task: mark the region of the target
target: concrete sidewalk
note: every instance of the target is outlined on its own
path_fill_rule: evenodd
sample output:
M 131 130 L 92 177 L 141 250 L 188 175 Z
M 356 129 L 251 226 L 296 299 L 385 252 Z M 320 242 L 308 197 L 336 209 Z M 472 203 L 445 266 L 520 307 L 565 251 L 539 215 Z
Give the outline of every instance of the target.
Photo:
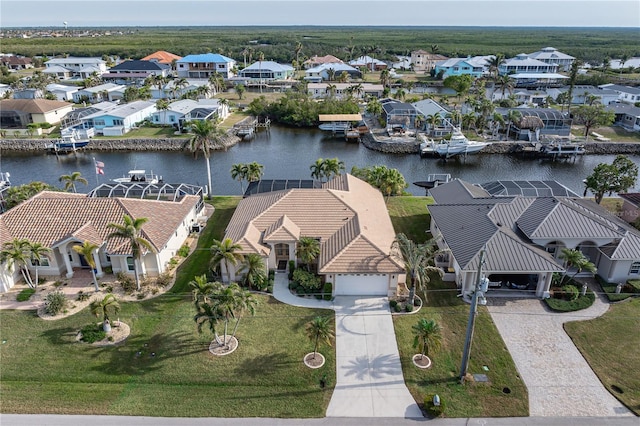
M 487 307 L 509 351 L 528 390 L 530 416 L 550 416 L 629 417 L 634 415 L 608 392 L 563 329 L 563 322 L 578 320 L 587 320 L 604 314 L 608 308 L 608 304 L 597 298 L 593 306 L 587 309 L 571 313 L 558 313 L 548 310 L 542 301 L 535 299 L 518 300 L 500 299 L 490 299 Z
M 274 297 L 278 300 L 296 306 L 333 309 L 336 313 L 336 386 L 326 413 L 327 417 L 423 418 L 422 413 L 405 385 L 391 316 L 386 298 L 338 297 L 332 302 L 295 296 L 288 290 L 288 280 L 286 274 L 276 274 L 274 286 Z

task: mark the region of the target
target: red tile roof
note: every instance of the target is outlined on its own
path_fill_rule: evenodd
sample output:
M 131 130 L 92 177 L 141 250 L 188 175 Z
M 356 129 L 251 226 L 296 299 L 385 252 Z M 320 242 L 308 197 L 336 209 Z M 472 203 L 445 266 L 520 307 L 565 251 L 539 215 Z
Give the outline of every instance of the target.
M 182 57 L 171 53 L 166 51 L 158 51 L 151 54 L 141 59 L 148 61 L 155 60 L 159 63 L 167 64 L 171 64 L 173 60 L 178 60 L 182 59 Z

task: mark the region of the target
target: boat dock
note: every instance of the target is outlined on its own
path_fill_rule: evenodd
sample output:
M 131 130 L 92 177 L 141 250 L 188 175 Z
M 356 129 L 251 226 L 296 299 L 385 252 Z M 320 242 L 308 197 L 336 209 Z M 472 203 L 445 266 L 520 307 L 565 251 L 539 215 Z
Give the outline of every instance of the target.
M 271 121 L 267 117 L 264 121 L 260 121 L 256 118 L 248 122 L 244 120 L 234 126 L 234 133 L 239 137 L 246 139 L 250 139 L 254 137 L 258 129 L 265 129 L 269 132 Z

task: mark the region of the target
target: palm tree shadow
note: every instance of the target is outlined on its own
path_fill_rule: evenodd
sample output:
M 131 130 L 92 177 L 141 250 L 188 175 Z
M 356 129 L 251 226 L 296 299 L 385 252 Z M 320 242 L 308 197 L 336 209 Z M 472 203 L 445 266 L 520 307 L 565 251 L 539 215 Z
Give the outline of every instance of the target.
M 256 357 L 247 359 L 241 363 L 236 367 L 234 372 L 236 377 L 239 379 L 243 377 L 250 379 L 255 378 L 256 371 L 259 371 L 261 375 L 266 376 L 275 374 L 284 369 L 290 369 L 296 363 L 288 358 L 288 354 L 284 352 L 274 353 L 261 355 Z
M 384 355 L 375 357 L 371 360 L 365 356 L 360 356 L 350 361 L 346 367 L 339 367 L 345 369 L 346 369 L 345 376 L 352 376 L 359 380 L 363 380 L 367 377 L 371 377 L 375 379 L 380 379 L 385 377 L 402 375 L 402 372 L 400 364 L 396 356 Z
M 47 339 L 51 344 L 58 345 L 70 344 L 77 343 L 77 337 L 80 330 L 74 327 L 60 327 L 62 328 L 50 329 L 45 331 L 40 335 Z

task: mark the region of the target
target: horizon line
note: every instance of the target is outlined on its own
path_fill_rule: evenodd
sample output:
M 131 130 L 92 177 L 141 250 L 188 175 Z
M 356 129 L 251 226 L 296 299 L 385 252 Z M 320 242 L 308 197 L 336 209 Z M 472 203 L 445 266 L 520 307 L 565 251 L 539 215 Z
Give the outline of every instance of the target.
M 399 24 L 395 25 L 341 25 L 319 24 L 281 25 L 252 25 L 236 24 L 214 25 L 197 25 L 192 24 L 182 25 L 139 25 L 99 25 L 77 26 L 67 27 L 66 30 L 74 29 L 101 28 L 186 28 L 192 27 L 203 28 L 226 28 L 230 27 L 245 28 L 351 28 L 529 28 L 561 28 L 576 29 L 580 28 L 591 29 L 597 28 L 608 29 L 634 29 L 640 31 L 640 27 L 628 26 L 607 26 L 600 25 L 596 26 L 538 25 L 519 25 L 515 26 L 497 25 L 403 25 Z M 40 28 L 61 29 L 66 27 L 59 25 L 53 25 L 49 26 L 41 25 L 39 26 L 4 26 L 1 31 L 11 29 L 35 29 Z

